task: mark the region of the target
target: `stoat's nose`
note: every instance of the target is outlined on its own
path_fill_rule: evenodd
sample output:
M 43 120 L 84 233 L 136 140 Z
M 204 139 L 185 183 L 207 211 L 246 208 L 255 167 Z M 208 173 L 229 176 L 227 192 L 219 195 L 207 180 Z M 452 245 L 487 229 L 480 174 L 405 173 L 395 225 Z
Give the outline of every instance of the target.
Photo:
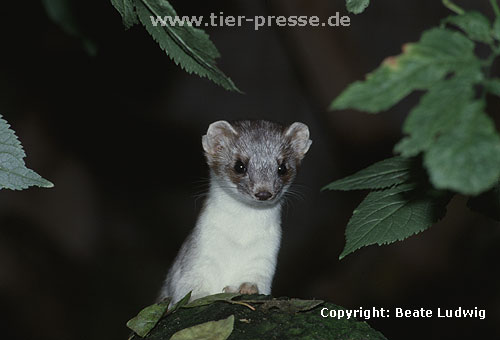
M 256 192 L 255 197 L 259 200 L 263 201 L 267 200 L 272 197 L 272 194 L 270 192 L 266 191 L 261 191 L 257 193 Z

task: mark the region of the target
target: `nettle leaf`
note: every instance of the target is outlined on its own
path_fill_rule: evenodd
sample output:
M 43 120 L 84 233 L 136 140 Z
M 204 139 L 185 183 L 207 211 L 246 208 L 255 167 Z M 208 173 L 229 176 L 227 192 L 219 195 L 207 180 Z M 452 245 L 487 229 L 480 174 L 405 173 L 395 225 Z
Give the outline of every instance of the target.
M 228 338 L 231 334 L 233 330 L 234 326 L 234 315 L 232 315 L 227 318 L 217 321 L 210 321 L 181 330 L 173 334 L 170 340 L 192 340 L 196 339 L 213 340 L 224 340 Z
M 127 30 L 134 25 L 139 23 L 139 22 L 134 6 L 134 0 L 111 0 L 111 2 L 118 11 L 122 17 L 123 23 Z
M 406 44 L 401 55 L 387 58 L 378 69 L 367 75 L 366 80 L 354 82 L 332 102 L 331 109 L 342 109 L 351 108 L 373 113 L 388 109 L 415 90 L 425 90 L 451 72 L 469 68 L 471 64 L 475 64 L 479 62 L 474 53 L 474 43 L 461 33 L 442 28 L 435 28 L 424 32 L 418 43 Z
M 410 171 L 414 163 L 413 159 L 397 156 L 376 163 L 350 176 L 340 179 L 329 184 L 321 190 L 352 190 L 375 189 L 380 189 L 389 187 L 403 183 L 409 179 L 410 175 Z
M 202 77 L 206 77 L 227 90 L 239 91 L 231 79 L 224 74 L 221 70 L 217 68 L 215 59 L 221 57 L 215 46 L 210 40 L 208 35 L 203 31 L 187 24 L 171 26 L 168 22 L 164 25 L 156 19 L 168 16 L 173 17 L 177 15 L 174 9 L 167 0 L 134 0 L 135 8 L 140 21 L 153 38 L 174 62 L 189 73 L 194 73 Z
M 133 331 L 138 335 L 142 337 L 146 336 L 155 326 L 167 310 L 168 306 L 170 302 L 170 297 L 160 302 L 147 307 L 143 309 L 139 312 L 137 316 L 131 319 L 126 323 L 127 327 Z
M 476 197 L 472 197 L 468 200 L 467 205 L 471 210 L 478 212 L 492 219 L 500 222 L 500 184 L 497 183 L 492 189 Z
M 395 146 L 395 151 L 406 157 L 411 157 L 416 155 L 422 151 L 427 150 L 434 142 L 437 136 L 447 130 L 455 126 L 460 119 L 461 115 L 459 113 L 467 109 L 474 97 L 474 84 L 482 80 L 482 76 L 479 63 L 475 64 L 468 69 L 469 73 L 462 69 L 460 74 L 450 79 L 440 81 L 431 86 L 428 92 L 423 95 L 418 105 L 412 109 L 403 126 L 403 132 L 409 135 Z
M 431 182 L 437 189 L 450 189 L 466 195 L 475 195 L 490 189 L 497 181 L 500 176 L 500 137 L 497 133 L 493 121 L 482 110 L 485 103 L 478 101 L 467 106 L 459 113 L 460 119 L 451 129 L 438 138 L 424 155 L 424 164 L 428 170 Z
M 26 155 L 14 131 L 10 129 L 10 125 L 0 116 L 0 189 L 6 188 L 4 189 L 20 190 L 25 189 L 31 186 L 50 188 L 54 186 L 51 182 L 47 181 L 35 172 L 27 168 L 23 159 L 27 156 Z
M 432 189 L 420 189 L 414 184 L 404 184 L 387 190 L 370 192 L 355 210 L 346 228 L 346 245 L 339 258 L 343 258 L 347 255 L 362 247 L 374 244 L 383 245 L 407 238 L 426 229 L 443 217 L 446 211 L 446 206 L 452 196 L 445 192 Z
M 354 14 L 358 14 L 363 12 L 368 6 L 370 2 L 370 0 L 346 0 L 346 6 L 348 11 Z
M 468 35 L 470 39 L 484 43 L 491 44 L 493 41 L 492 37 L 491 24 L 487 18 L 479 12 L 471 11 L 460 15 L 452 16 L 445 18 L 442 22 L 454 25 L 458 27 L 464 31 Z

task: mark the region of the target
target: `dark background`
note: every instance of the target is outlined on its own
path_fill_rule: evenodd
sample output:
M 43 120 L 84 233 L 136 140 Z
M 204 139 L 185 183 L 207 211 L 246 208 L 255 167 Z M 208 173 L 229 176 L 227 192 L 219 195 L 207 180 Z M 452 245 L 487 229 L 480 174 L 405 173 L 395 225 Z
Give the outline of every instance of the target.
M 314 142 L 297 179 L 303 199 L 289 201 L 283 215 L 284 234 L 273 289 L 273 295 L 325 299 L 349 308 L 459 308 L 486 308 L 487 319 L 373 319 L 368 322 L 389 339 L 475 339 L 480 331 L 489 339 L 500 337 L 500 270 L 497 263 L 500 240 L 499 225 L 465 208 L 466 198 L 458 197 L 451 202 L 445 219 L 422 234 L 388 246 L 363 248 L 339 262 L 338 257 L 343 248 L 345 224 L 365 192 L 319 192 L 323 185 L 391 155 L 393 144 L 401 138 L 401 125 L 410 107 L 419 99 L 416 93 L 384 114 L 372 115 L 351 111 L 330 112 L 325 108 L 349 83 L 377 67 L 386 56 L 398 54 L 403 43 L 418 40 L 422 31 L 436 25 L 449 13 L 437 0 L 403 1 L 374 0 L 365 13 L 351 16 L 350 28 L 264 28 L 254 32 L 252 25 L 206 29 L 223 56 L 218 65 L 246 94 L 232 93 L 176 67 L 140 25 L 125 32 L 119 15 L 108 1 L 75 1 L 81 32 L 97 46 L 96 57 L 88 56 L 79 38 L 70 36 L 48 18 L 40 2 L 13 1 L 3 4 L 0 13 L 0 112 L 16 131 L 28 155 L 26 164 L 56 185 L 53 189 L 32 188 L 19 192 L 4 190 L 0 191 L 0 332 L 2 339 L 127 339 L 126 321 L 155 299 L 167 270 L 183 240 L 193 226 L 202 200 L 196 197 L 206 189 L 201 181 L 208 176 L 199 140 L 210 122 L 220 119 L 263 118 L 289 123 L 299 120 L 309 125 Z M 324 0 L 294 0 L 193 2 L 171 1 L 180 15 L 206 15 L 222 11 L 228 15 L 316 15 L 324 19 L 338 11 L 347 16 L 344 1 Z M 464 7 L 484 10 L 492 17 L 487 1 L 457 1 Z M 489 112 L 497 113 L 500 104 L 490 97 Z

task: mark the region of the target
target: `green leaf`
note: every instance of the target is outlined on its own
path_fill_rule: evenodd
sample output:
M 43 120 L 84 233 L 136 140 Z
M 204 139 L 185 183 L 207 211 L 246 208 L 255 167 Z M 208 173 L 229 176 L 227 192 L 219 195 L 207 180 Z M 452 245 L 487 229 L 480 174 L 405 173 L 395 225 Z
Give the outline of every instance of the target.
M 324 300 L 307 300 L 295 299 L 285 300 L 271 299 L 273 300 L 263 301 L 262 308 L 266 310 L 273 308 L 277 308 L 282 311 L 290 313 L 295 313 L 303 311 L 307 311 L 312 309 L 324 303 Z
M 428 170 L 431 182 L 437 189 L 450 189 L 466 195 L 476 195 L 489 189 L 496 183 L 500 176 L 500 138 L 497 133 L 493 121 L 482 110 L 484 102 L 474 102 L 464 108 L 459 121 L 448 131 L 440 136 L 424 155 L 424 164 Z
M 171 313 L 175 311 L 181 307 L 185 306 L 189 301 L 191 297 L 191 293 L 193 293 L 190 291 L 180 300 L 171 308 L 168 311 L 168 313 Z
M 187 24 L 171 26 L 167 24 L 164 26 L 157 22 L 155 27 L 152 21 L 159 17 L 163 18 L 167 16 L 173 17 L 177 15 L 174 9 L 167 0 L 134 0 L 136 11 L 140 21 L 153 38 L 174 62 L 189 73 L 194 73 L 202 77 L 206 77 L 227 90 L 239 91 L 230 78 L 217 68 L 215 60 L 220 55 L 215 46 L 210 40 L 208 35 L 203 31 Z
M 27 156 L 26 155 L 18 139 L 13 130 L 10 129 L 10 125 L 0 116 L 0 189 L 5 188 L 5 189 L 20 190 L 25 189 L 31 186 L 50 188 L 54 186 L 52 183 L 44 179 L 34 171 L 27 168 L 23 159 Z
M 364 246 L 375 244 L 382 245 L 405 239 L 428 228 L 444 216 L 450 195 L 440 191 L 430 189 L 426 190 L 419 189 L 415 184 L 405 184 L 381 191 L 370 192 L 367 196 L 355 210 L 346 228 L 346 245 L 339 258 L 343 258 L 347 255 Z
M 60 25 L 63 30 L 68 34 L 74 36 L 80 36 L 80 28 L 76 21 L 74 10 L 70 0 L 42 0 L 42 4 L 43 4 L 48 15 L 51 20 Z
M 83 47 L 90 56 L 95 56 L 97 53 L 97 45 L 84 34 L 76 18 L 76 10 L 74 7 L 74 0 L 42 0 L 42 3 L 46 11 L 49 18 L 54 22 L 59 25 L 64 32 L 69 35 L 80 39 Z
M 170 297 L 160 302 L 147 307 L 143 309 L 139 312 L 137 316 L 129 320 L 126 324 L 128 328 L 135 332 L 138 336 L 144 337 L 154 328 L 157 323 L 165 313 L 167 309 L 170 302 Z
M 310 310 L 324 303 L 324 301 L 322 300 L 311 300 L 293 299 L 289 299 L 290 303 L 292 307 L 295 312 L 302 312 Z
M 321 190 L 347 190 L 380 189 L 389 187 L 403 183 L 409 179 L 410 175 L 410 170 L 414 161 L 413 159 L 402 157 L 394 157 L 378 162 L 350 176 L 340 179 L 329 184 Z
M 366 80 L 354 82 L 332 102 L 330 109 L 342 109 L 351 108 L 373 113 L 388 109 L 414 90 L 423 90 L 428 88 L 451 72 L 469 69 L 480 62 L 474 55 L 474 43 L 461 33 L 442 28 L 435 28 L 425 32 L 418 43 L 406 44 L 401 55 L 387 58 L 378 69 L 367 75 Z
M 346 6 L 348 11 L 352 13 L 357 14 L 362 13 L 368 6 L 370 2 L 370 0 L 346 0 Z
M 494 95 L 499 96 L 500 96 L 500 79 L 498 78 L 491 78 L 493 79 L 489 79 L 485 80 L 485 87 L 486 91 Z
M 497 17 L 494 22 L 493 27 L 493 31 L 492 29 L 493 36 L 496 40 L 500 40 L 500 17 Z
M 207 322 L 181 330 L 173 334 L 170 340 L 224 340 L 228 338 L 231 334 L 233 330 L 234 324 L 234 315 L 232 315 L 227 318 L 217 321 L 211 321 Z
M 122 17 L 123 25 L 128 29 L 139 22 L 134 7 L 134 0 L 111 0 L 111 2 L 118 11 Z
M 476 197 L 472 197 L 468 200 L 467 205 L 471 210 L 478 212 L 492 219 L 500 222 L 500 184 L 498 184 L 490 190 Z
M 492 36 L 491 25 L 489 21 L 485 16 L 478 12 L 472 11 L 471 12 L 467 12 L 461 15 L 451 16 L 444 19 L 442 23 L 448 23 L 456 26 L 463 30 L 469 37 L 469 38 L 473 40 L 490 44 L 493 42 Z
M 217 301 L 225 301 L 227 302 L 238 296 L 242 295 L 238 293 L 218 293 L 220 294 L 216 294 L 203 297 L 195 300 L 183 306 L 185 308 L 190 308 L 202 306 L 211 304 Z
M 406 157 L 411 157 L 416 155 L 422 151 L 426 150 L 434 143 L 437 136 L 456 125 L 462 115 L 461 113 L 469 107 L 474 97 L 474 84 L 478 82 L 482 79 L 482 74 L 478 63 L 466 70 L 461 70 L 459 74 L 450 79 L 440 81 L 433 85 L 425 95 L 423 95 L 418 105 L 412 109 L 403 126 L 403 132 L 409 135 L 395 146 L 395 151 Z

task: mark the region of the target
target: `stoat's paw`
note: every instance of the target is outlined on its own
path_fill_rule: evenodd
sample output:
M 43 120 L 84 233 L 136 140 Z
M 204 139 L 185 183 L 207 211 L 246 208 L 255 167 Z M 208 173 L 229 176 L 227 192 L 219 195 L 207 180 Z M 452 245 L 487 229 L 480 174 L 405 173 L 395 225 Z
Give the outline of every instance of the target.
M 258 294 L 259 292 L 257 285 L 254 283 L 245 282 L 241 284 L 238 290 L 239 293 L 244 294 L 249 294 L 247 295 L 254 294 Z
M 222 291 L 224 292 L 222 293 L 238 293 L 239 291 L 239 289 L 237 287 L 233 286 L 228 286 L 224 287 Z

